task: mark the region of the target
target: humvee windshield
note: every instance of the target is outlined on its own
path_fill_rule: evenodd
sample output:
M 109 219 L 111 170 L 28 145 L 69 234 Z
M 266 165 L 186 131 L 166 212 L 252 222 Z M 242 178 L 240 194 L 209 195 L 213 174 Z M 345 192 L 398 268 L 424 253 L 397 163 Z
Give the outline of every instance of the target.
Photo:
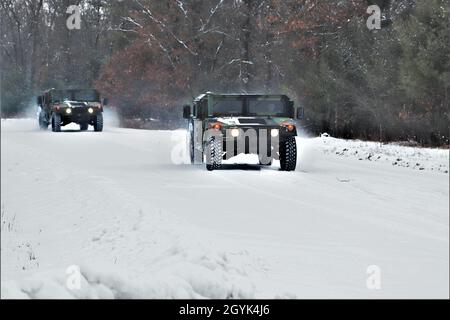
M 286 109 L 286 104 L 282 101 L 278 100 L 249 100 L 248 109 L 248 116 L 277 116 L 281 117 L 285 116 L 289 116 Z
M 75 101 L 98 102 L 100 101 L 99 95 L 97 91 L 88 89 L 84 89 L 82 90 L 55 90 L 51 91 L 51 94 L 52 102 L 60 102 L 66 100 Z
M 246 104 L 244 99 L 225 99 L 215 100 L 213 106 L 213 116 L 219 117 L 222 116 L 262 116 L 285 117 L 290 117 L 289 107 L 286 101 L 274 99 L 266 99 L 248 98 Z
M 213 116 L 231 116 L 242 115 L 243 113 L 243 100 L 225 99 L 227 100 L 216 100 L 213 106 Z

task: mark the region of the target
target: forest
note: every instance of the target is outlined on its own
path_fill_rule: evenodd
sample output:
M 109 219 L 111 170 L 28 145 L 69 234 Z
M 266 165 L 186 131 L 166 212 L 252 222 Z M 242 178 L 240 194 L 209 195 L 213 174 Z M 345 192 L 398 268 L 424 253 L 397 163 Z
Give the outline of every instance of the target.
M 181 107 L 203 92 L 285 93 L 295 100 L 296 105 L 305 107 L 305 118 L 301 124 L 305 132 L 315 135 L 325 132 L 335 137 L 386 142 L 394 141 L 427 146 L 449 147 L 450 43 L 450 4 L 448 0 L 381 0 L 377 1 L 355 0 L 160 0 L 0 0 L 0 57 L 1 117 L 21 117 L 36 104 L 36 96 L 48 88 L 97 88 L 110 102 L 110 107 L 116 110 L 124 126 L 172 129 L 183 127 Z M 380 28 L 368 28 L 371 15 L 367 8 L 376 4 L 381 10 Z M 75 5 L 80 13 L 80 28 L 69 28 L 68 21 L 74 13 L 67 9 Z

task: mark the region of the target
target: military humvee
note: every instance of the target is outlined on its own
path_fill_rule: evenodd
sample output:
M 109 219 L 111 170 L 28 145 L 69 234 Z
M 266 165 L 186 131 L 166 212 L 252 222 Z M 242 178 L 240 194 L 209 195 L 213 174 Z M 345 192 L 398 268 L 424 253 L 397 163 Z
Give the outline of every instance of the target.
M 61 127 L 73 122 L 79 124 L 82 131 L 87 130 L 89 125 L 93 125 L 95 131 L 103 131 L 103 106 L 107 104 L 107 99 L 100 100 L 100 94 L 95 89 L 71 89 L 61 90 L 52 89 L 45 91 L 43 95 L 37 97 L 37 103 L 39 107 L 39 127 L 45 131 L 50 123 L 53 132 L 57 132 L 61 131 Z
M 294 109 L 294 103 L 285 95 L 216 94 L 208 92 L 197 97 L 193 103 L 193 108 L 189 105 L 183 106 L 183 117 L 188 120 L 189 147 L 191 163 L 206 163 L 207 170 L 219 169 L 224 159 L 228 159 L 239 154 L 258 154 L 260 165 L 271 165 L 273 160 L 280 160 L 280 166 L 282 171 L 291 171 L 296 169 L 297 150 L 295 138 L 297 131 L 293 118 L 301 119 L 303 115 L 303 108 Z

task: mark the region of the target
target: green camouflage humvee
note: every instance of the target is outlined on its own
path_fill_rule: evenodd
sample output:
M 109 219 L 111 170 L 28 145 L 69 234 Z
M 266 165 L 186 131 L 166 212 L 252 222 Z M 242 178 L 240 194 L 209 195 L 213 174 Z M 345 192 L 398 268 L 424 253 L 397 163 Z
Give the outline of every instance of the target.
M 288 171 L 296 170 L 297 151 L 295 138 L 297 131 L 293 118 L 301 119 L 303 115 L 303 108 L 294 109 L 294 103 L 285 95 L 218 94 L 208 92 L 199 96 L 194 100 L 193 108 L 186 104 L 183 108 L 183 117 L 188 120 L 189 147 L 191 163 L 205 163 L 208 170 L 219 169 L 224 159 L 228 159 L 239 154 L 258 154 L 260 165 L 271 165 L 273 160 L 280 160 L 281 170 Z
M 87 130 L 89 125 L 93 125 L 95 131 L 103 131 L 103 106 L 107 104 L 107 99 L 100 100 L 100 94 L 95 89 L 75 89 L 59 90 L 51 89 L 44 92 L 45 93 L 37 98 L 37 103 L 39 107 L 39 125 L 41 129 L 46 130 L 51 123 L 52 131 L 57 132 L 61 131 L 61 126 L 74 122 L 80 125 L 80 130 Z

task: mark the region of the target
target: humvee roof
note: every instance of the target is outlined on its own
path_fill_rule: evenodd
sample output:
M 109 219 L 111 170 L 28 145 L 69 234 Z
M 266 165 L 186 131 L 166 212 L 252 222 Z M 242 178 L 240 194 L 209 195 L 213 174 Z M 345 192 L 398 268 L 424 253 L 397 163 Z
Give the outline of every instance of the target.
M 207 97 L 217 98 L 224 97 L 228 98 L 239 97 L 254 97 L 273 98 L 280 98 L 289 100 L 288 96 L 283 94 L 241 94 L 237 93 L 223 94 L 219 94 L 211 92 L 207 92 L 207 93 L 202 94 L 195 98 L 193 102 L 197 102 Z

